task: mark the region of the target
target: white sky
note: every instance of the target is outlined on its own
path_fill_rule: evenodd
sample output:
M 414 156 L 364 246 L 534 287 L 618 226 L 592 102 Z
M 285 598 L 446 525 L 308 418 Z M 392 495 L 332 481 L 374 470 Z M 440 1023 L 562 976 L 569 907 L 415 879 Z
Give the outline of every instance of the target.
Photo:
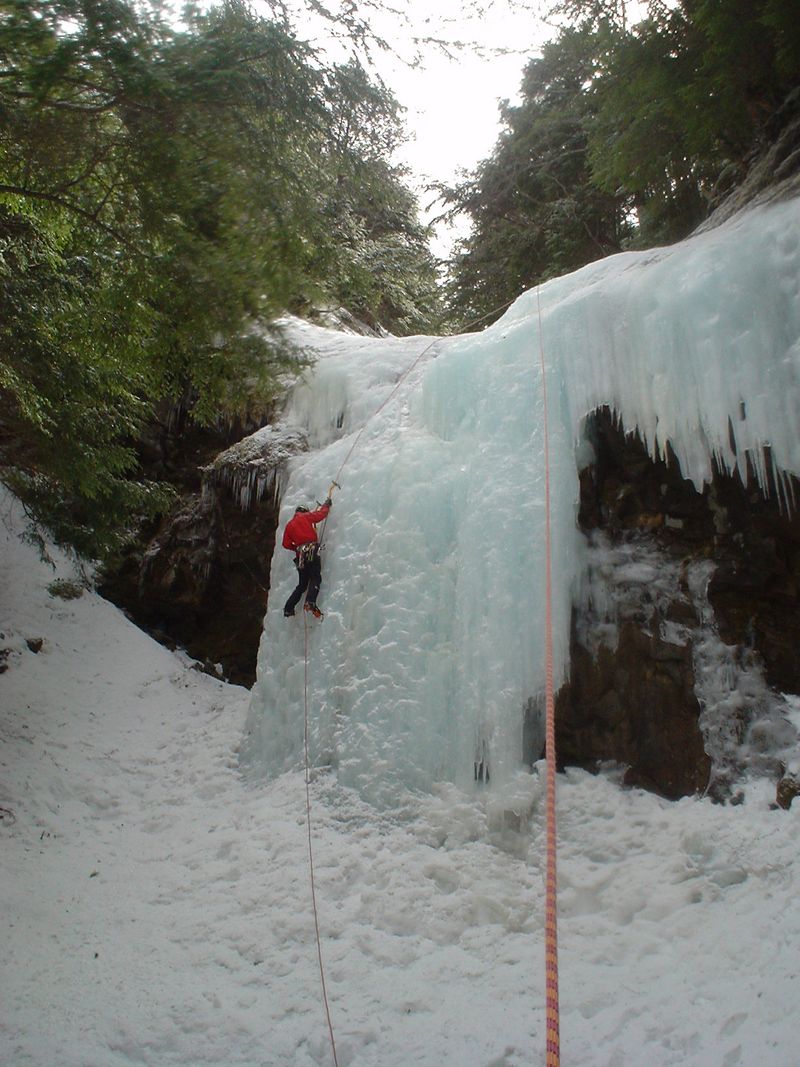
M 524 65 L 550 33 L 541 21 L 528 13 L 515 13 L 501 0 L 495 6 L 498 12 L 482 26 L 474 19 L 461 21 L 450 31 L 464 39 L 480 40 L 487 49 L 506 49 L 513 53 L 505 55 L 478 55 L 466 48 L 455 60 L 432 51 L 423 68 L 411 69 L 390 60 L 381 61 L 381 73 L 407 110 L 407 126 L 414 138 L 403 154 L 417 175 L 448 180 L 461 168 L 470 168 L 491 150 L 498 132 L 498 101 L 514 97 L 518 90 Z M 449 5 L 455 12 L 461 5 L 452 1 Z
M 407 110 L 406 123 L 411 139 L 397 155 L 411 169 L 425 221 L 438 214 L 429 208 L 431 196 L 423 191 L 428 180 L 448 182 L 456 178 L 459 171 L 473 169 L 479 161 L 489 156 L 499 133 L 499 100 L 516 100 L 525 66 L 530 57 L 540 53 L 543 43 L 557 36 L 557 26 L 544 20 L 555 0 L 433 0 L 407 0 L 412 32 L 422 36 L 443 36 L 453 40 L 480 41 L 486 50 L 505 51 L 509 54 L 479 55 L 467 48 L 453 61 L 431 50 L 423 69 L 410 69 L 385 57 L 377 63 L 381 75 Z M 449 253 L 453 240 L 465 232 L 465 224 L 447 228 L 439 225 L 433 251 L 444 259 Z M 631 24 L 646 16 L 646 0 L 626 0 L 626 12 Z M 398 38 L 398 50 L 402 52 L 402 38 Z M 485 9 L 476 16 L 475 9 Z
M 410 167 L 425 221 L 437 213 L 429 207 L 431 197 L 422 191 L 429 180 L 453 181 L 461 170 L 469 170 L 490 153 L 499 132 L 498 104 L 501 99 L 513 99 L 517 92 L 525 63 L 555 31 L 530 11 L 521 11 L 515 0 L 436 0 L 407 0 L 408 19 L 403 27 L 401 20 L 388 15 L 370 19 L 375 28 L 403 58 L 414 55 L 413 37 L 435 37 L 467 42 L 480 41 L 486 50 L 509 50 L 509 55 L 477 55 L 474 49 L 463 48 L 454 60 L 432 49 L 428 51 L 424 67 L 412 68 L 396 57 L 376 51 L 373 56 L 377 71 L 407 111 L 405 118 L 410 139 L 396 159 Z M 454 234 L 440 226 L 434 248 L 436 255 L 447 256 Z M 308 38 L 320 30 L 320 23 L 309 23 Z M 549 3 L 529 0 L 530 7 L 547 8 Z M 298 19 L 298 33 L 305 37 L 302 20 Z M 484 9 L 476 16 L 474 8 Z
M 422 69 L 409 69 L 396 62 L 388 63 L 384 78 L 407 110 L 406 125 L 411 138 L 398 154 L 400 160 L 409 166 L 415 179 L 424 219 L 437 212 L 428 212 L 431 196 L 423 191 L 428 180 L 453 181 L 461 170 L 469 170 L 490 154 L 499 133 L 499 101 L 516 98 L 525 64 L 551 32 L 530 13 L 513 13 L 501 2 L 497 13 L 481 27 L 470 21 L 463 24 L 463 37 L 480 39 L 489 47 L 515 50 L 507 55 L 478 55 L 467 49 L 455 60 L 440 54 L 432 54 Z M 458 233 L 458 226 L 451 232 L 440 226 L 434 248 L 437 255 L 446 256 L 452 240 Z

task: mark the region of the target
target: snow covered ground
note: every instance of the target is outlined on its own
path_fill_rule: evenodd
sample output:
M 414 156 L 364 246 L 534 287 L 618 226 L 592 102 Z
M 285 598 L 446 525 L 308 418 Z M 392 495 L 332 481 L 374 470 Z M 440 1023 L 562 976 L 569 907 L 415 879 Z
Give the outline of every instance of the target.
M 309 885 L 303 776 L 293 770 L 268 783 L 245 784 L 236 768 L 249 694 L 194 671 L 191 663 L 155 644 L 94 593 L 66 601 L 47 592 L 54 578 L 73 578 L 71 565 L 58 555 L 54 572 L 19 537 L 22 517 L 5 497 L 0 504 L 0 648 L 8 650 L 0 680 L 0 792 L 3 922 L 0 1021 L 0 1062 L 6 1067 L 202 1067 L 307 1067 L 334 1063 L 321 998 Z M 798 810 L 773 810 L 771 785 L 752 782 L 740 807 L 720 807 L 696 798 L 671 804 L 637 790 L 620 791 L 611 779 L 572 771 L 558 779 L 562 1063 L 571 1067 L 633 1065 L 699 1067 L 784 1067 L 800 1062 L 800 891 L 797 854 Z M 533 814 L 519 832 L 499 827 L 484 795 L 444 786 L 400 812 L 375 809 L 322 773 L 312 785 L 312 822 L 323 955 L 339 1064 L 348 1067 L 512 1067 L 544 1063 L 543 864 L 542 775 L 533 777 Z

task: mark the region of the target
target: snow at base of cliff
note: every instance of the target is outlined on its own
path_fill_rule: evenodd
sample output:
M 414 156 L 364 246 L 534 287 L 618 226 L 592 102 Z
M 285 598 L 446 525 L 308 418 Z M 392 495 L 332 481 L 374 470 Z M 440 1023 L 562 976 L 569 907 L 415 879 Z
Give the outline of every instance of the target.
M 0 1064 L 15 1067 L 325 1067 L 334 1063 L 321 998 L 309 881 L 303 776 L 293 771 L 265 784 L 245 785 L 236 766 L 249 694 L 196 672 L 189 661 L 160 648 L 93 592 L 66 601 L 47 592 L 54 578 L 73 578 L 69 564 L 57 555 L 55 572 L 18 538 L 22 520 L 14 503 L 3 498 L 0 529 L 0 802 L 2 922 Z M 637 790 L 621 791 L 612 779 L 571 770 L 558 781 L 561 1017 L 562 1063 L 575 1067 L 652 1064 L 661 1067 L 783 1067 L 797 1061 L 800 1003 L 800 890 L 796 844 L 800 810 L 773 810 L 768 785 L 751 782 L 738 808 L 691 799 L 672 804 Z M 312 821 L 323 958 L 340 1067 L 515 1067 L 544 1062 L 543 863 L 542 775 L 532 775 L 531 818 L 516 830 L 491 803 L 491 791 L 469 795 L 445 784 L 401 812 L 377 811 L 325 773 L 312 783 Z

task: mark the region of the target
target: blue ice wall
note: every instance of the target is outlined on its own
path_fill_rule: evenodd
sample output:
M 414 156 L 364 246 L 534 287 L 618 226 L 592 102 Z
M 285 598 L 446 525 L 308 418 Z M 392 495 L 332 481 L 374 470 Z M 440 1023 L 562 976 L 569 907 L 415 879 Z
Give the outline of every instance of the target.
M 309 706 L 312 761 L 335 767 L 340 779 L 379 803 L 393 803 L 405 788 L 429 790 L 440 780 L 470 787 L 476 758 L 488 758 L 494 788 L 510 787 L 521 767 L 523 708 L 541 698 L 544 686 L 544 456 L 541 351 L 547 374 L 551 466 L 556 682 L 566 673 L 571 602 L 585 564 L 582 540 L 576 529 L 579 466 L 591 456 L 582 434 L 585 415 L 604 403 L 616 409 L 627 429 L 638 429 L 654 454 L 670 440 L 685 474 L 699 487 L 710 477 L 712 460 L 743 471 L 747 451 L 767 485 L 762 446 L 769 444 L 775 467 L 800 475 L 800 208 L 795 200 L 745 213 L 720 228 L 672 247 L 611 257 L 521 296 L 500 321 L 480 334 L 452 338 L 366 339 L 298 325 L 299 336 L 319 356 L 315 368 L 294 391 L 285 419 L 308 429 L 313 450 L 293 460 L 280 517 L 284 524 L 298 504 L 320 499 L 346 459 L 326 533 L 321 603 L 327 618 L 309 630 L 309 674 L 304 667 L 304 619 L 283 620 L 282 604 L 296 581 L 289 553 L 276 548 L 270 598 L 243 752 L 250 773 L 274 775 L 302 761 L 304 706 Z

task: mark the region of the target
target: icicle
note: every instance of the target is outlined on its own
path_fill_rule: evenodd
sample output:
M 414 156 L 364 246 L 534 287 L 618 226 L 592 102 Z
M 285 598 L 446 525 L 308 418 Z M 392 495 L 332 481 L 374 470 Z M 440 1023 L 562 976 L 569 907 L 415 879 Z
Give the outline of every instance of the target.
M 209 479 L 224 487 L 234 497 L 242 511 L 248 511 L 263 500 L 268 493 L 277 494 L 278 478 L 282 477 L 287 463 L 291 456 L 307 449 L 307 435 L 297 427 L 267 426 L 232 446 L 217 457 L 212 467 L 206 469 Z
M 795 504 L 793 483 L 791 477 L 777 465 L 773 454 L 771 458 L 773 479 L 776 489 L 776 495 L 780 513 L 789 518 L 793 513 Z

